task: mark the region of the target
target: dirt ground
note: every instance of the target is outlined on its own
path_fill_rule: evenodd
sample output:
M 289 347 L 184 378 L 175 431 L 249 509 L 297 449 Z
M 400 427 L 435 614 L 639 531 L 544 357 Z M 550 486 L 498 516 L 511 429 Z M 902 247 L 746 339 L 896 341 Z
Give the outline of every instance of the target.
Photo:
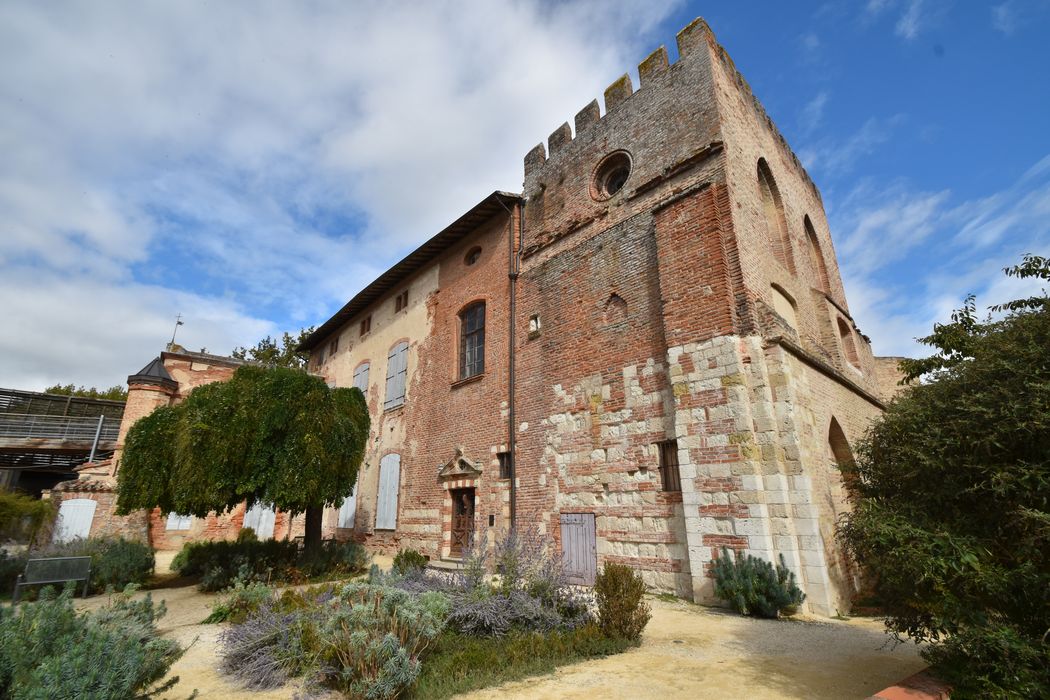
M 890 646 L 879 622 L 870 619 L 773 621 L 745 618 L 722 611 L 681 602 L 651 598 L 652 617 L 639 648 L 620 655 L 563 667 L 553 674 L 504 685 L 463 696 L 475 700 L 493 698 L 526 699 L 659 698 L 726 699 L 828 699 L 865 698 L 925 667 L 914 645 Z M 171 670 L 181 678 L 170 697 L 185 697 L 195 688 L 199 698 L 229 700 L 270 700 L 294 698 L 298 685 L 264 692 L 249 692 L 237 687 L 218 672 L 217 644 L 224 625 L 199 625 L 210 611 L 216 595 L 199 593 L 193 586 L 152 591 L 153 599 L 165 601 L 169 612 L 158 623 L 163 633 L 190 648 Z M 77 604 L 84 609 L 97 607 L 105 601 L 102 595 Z M 167 568 L 171 558 L 158 554 L 158 574 Z M 380 566 L 389 567 L 389 558 L 376 558 Z

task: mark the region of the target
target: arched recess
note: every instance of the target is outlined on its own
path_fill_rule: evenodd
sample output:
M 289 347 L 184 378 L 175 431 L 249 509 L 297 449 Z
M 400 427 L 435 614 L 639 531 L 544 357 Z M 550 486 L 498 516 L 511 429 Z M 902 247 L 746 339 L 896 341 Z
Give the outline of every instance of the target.
M 839 474 L 845 493 L 847 501 L 854 501 L 857 497 L 859 477 L 853 452 L 841 426 L 835 417 L 831 417 L 829 427 L 827 445 L 829 456 Z M 831 574 L 833 579 L 837 578 L 849 588 L 851 596 L 861 589 L 861 578 L 860 571 L 845 549 L 841 546 L 831 551 L 825 551 L 832 568 Z M 843 503 L 833 503 L 832 507 L 836 522 L 848 506 Z M 841 566 L 841 576 L 833 570 Z
M 830 283 L 825 260 L 815 231 L 808 215 L 804 215 L 804 224 L 807 238 L 811 265 L 816 276 L 819 288 L 826 294 L 830 294 Z
M 606 325 L 616 324 L 626 320 L 628 313 L 628 306 L 625 300 L 617 294 L 613 292 L 606 301 L 603 310 L 603 320 Z
M 845 320 L 839 317 L 837 322 L 843 353 L 847 361 L 855 368 L 860 369 L 860 364 L 859 357 L 851 328 Z
M 775 258 L 794 275 L 796 271 L 781 197 L 771 171 L 764 158 L 759 158 L 757 166 L 757 177 L 762 203 L 763 214 L 766 226 L 768 240 Z
M 772 284 L 773 300 L 773 307 L 777 314 L 787 322 L 793 330 L 798 331 L 798 321 L 796 304 L 793 298 L 782 288 L 778 285 Z

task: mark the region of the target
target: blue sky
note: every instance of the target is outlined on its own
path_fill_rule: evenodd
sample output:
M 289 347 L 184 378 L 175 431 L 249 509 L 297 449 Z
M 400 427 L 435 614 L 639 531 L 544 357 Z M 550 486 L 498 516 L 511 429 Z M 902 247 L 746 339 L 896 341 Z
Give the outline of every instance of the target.
M 251 3 L 11 2 L 0 5 L 0 285 L 0 386 L 34 389 L 55 382 L 110 386 L 148 362 L 168 342 L 177 312 L 186 320 L 178 339 L 188 347 L 218 352 L 324 320 L 380 272 L 494 189 L 520 190 L 523 154 L 661 43 L 672 49 L 676 30 L 704 15 L 821 189 L 853 314 L 880 354 L 915 354 L 914 339 L 950 313 L 968 291 L 990 304 L 1020 291 L 999 272 L 1028 251 L 1047 254 L 1050 241 L 1050 46 L 1050 0 L 883 0 L 813 3 L 747 2 L 465 0 L 455 3 Z

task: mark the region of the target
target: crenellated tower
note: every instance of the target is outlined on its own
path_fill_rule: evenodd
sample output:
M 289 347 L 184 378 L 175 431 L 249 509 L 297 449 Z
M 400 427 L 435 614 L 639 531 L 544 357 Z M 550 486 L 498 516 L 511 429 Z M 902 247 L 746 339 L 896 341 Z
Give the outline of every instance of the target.
M 705 22 L 699 18 L 677 34 L 678 58 L 673 64 L 662 46 L 640 64 L 638 90 L 626 74 L 611 84 L 604 94 L 605 114 L 595 99 L 526 155 L 518 308 L 518 509 L 583 560 L 591 527 L 597 562 L 623 561 L 643 570 L 650 585 L 702 600 L 711 596 L 710 565 L 723 546 L 773 559 L 783 554 L 807 592 L 810 609 L 823 615 L 846 609 L 855 583 L 851 568 L 834 541 L 834 521 L 849 502 L 838 470 L 852 460 L 848 449 L 882 407 L 872 350 L 849 314 L 820 193 Z

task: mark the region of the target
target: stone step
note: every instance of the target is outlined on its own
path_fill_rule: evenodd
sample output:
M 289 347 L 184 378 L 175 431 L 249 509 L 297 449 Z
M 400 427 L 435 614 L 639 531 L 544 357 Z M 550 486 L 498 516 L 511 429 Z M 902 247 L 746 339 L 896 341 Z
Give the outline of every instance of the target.
M 451 559 L 441 558 L 443 559 L 432 560 L 428 562 L 427 568 L 430 569 L 440 571 L 457 571 L 463 569 L 463 564 L 461 559 Z

